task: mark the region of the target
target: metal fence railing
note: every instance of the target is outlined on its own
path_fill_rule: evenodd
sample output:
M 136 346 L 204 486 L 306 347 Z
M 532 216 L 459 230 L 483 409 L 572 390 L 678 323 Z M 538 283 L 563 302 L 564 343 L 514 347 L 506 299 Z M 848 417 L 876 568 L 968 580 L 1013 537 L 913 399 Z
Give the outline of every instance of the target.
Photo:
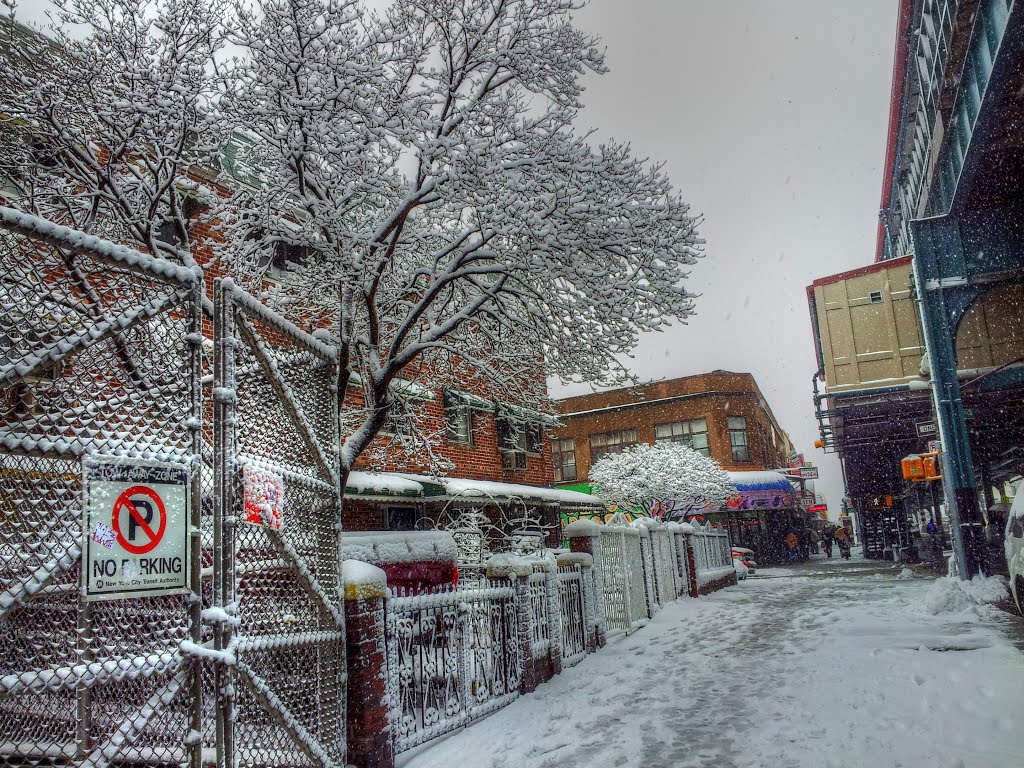
M 557 575 L 561 624 L 561 658 L 563 667 L 573 666 L 586 656 L 588 647 L 588 633 L 583 574 L 579 565 L 568 568 L 560 568 Z
M 523 673 L 519 642 L 518 613 L 514 588 L 506 582 L 483 582 L 483 586 L 471 589 L 445 589 L 435 593 L 392 597 L 386 601 L 386 624 L 389 676 L 394 694 L 392 722 L 396 751 L 403 751 L 456 729 L 509 703 L 518 696 Z
M 551 645 L 553 629 L 557 629 L 554 622 L 555 616 L 551 609 L 551 603 L 549 591 L 549 574 L 544 571 L 537 571 L 527 576 L 527 586 L 529 597 L 530 633 L 531 650 L 533 654 L 547 653 Z
M 724 528 L 714 528 L 710 524 L 704 526 L 694 525 L 694 531 L 692 538 L 696 562 L 696 568 L 697 572 L 731 568 L 732 562 L 730 540 L 728 531 Z

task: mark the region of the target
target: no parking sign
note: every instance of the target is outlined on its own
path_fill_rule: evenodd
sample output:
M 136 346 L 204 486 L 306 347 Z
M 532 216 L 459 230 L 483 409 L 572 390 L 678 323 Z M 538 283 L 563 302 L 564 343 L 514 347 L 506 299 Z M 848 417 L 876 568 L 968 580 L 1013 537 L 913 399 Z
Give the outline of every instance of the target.
M 189 546 L 190 484 L 188 467 L 174 464 L 94 459 L 83 463 L 84 493 L 84 532 L 83 582 L 86 600 L 102 600 L 146 596 L 181 594 L 189 592 Z

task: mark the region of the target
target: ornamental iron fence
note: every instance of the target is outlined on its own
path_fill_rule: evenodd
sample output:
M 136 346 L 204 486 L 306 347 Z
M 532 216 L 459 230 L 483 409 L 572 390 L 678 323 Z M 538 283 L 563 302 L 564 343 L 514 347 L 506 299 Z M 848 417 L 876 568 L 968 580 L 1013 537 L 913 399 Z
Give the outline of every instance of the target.
M 557 582 L 561 623 L 561 658 L 563 667 L 573 666 L 587 656 L 589 641 L 584 579 L 582 570 L 577 564 L 569 568 L 559 568 L 557 575 Z
M 506 582 L 487 581 L 473 589 L 446 588 L 429 594 L 407 595 L 400 593 L 386 601 L 386 627 L 389 691 L 394 709 L 391 718 L 396 751 L 404 751 L 456 729 L 509 703 L 519 695 L 523 672 L 523 663 L 519 640 L 519 614 L 514 588 Z

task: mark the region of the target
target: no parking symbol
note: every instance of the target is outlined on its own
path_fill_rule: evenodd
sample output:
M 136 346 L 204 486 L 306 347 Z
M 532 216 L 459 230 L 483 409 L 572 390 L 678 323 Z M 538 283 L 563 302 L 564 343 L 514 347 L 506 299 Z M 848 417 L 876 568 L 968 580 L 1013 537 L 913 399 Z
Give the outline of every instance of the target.
M 188 468 L 178 465 L 93 459 L 83 464 L 85 497 L 83 579 L 87 601 L 185 593 L 190 591 L 188 579 L 190 488 Z

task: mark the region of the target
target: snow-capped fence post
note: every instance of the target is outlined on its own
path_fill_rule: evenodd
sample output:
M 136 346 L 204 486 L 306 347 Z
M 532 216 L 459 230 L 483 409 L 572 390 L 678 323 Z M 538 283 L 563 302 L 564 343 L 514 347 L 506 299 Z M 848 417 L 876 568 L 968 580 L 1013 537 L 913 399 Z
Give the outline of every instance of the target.
M 343 564 L 348 703 L 346 716 L 347 736 L 347 762 L 357 768 L 392 768 L 394 764 L 394 744 L 390 720 L 392 703 L 388 685 L 388 669 L 386 651 L 384 602 L 387 595 L 387 578 L 384 571 L 372 565 L 354 560 L 346 560 Z
M 687 579 L 689 596 L 695 598 L 699 596 L 699 592 L 696 569 L 696 563 L 693 540 L 694 530 L 693 526 L 689 523 L 682 523 L 681 525 L 684 542 L 685 560 L 687 571 Z
M 589 647 L 592 652 L 606 643 L 605 603 L 604 598 L 604 568 L 599 541 L 601 533 L 601 526 L 590 520 L 579 519 L 569 524 L 564 531 L 564 536 L 568 539 L 572 553 L 589 555 L 592 560 L 588 578 L 584 578 L 584 595 L 587 607 Z
M 636 525 L 636 529 L 640 535 L 640 556 L 643 573 L 643 582 L 647 614 L 647 618 L 652 618 L 660 608 L 655 595 L 654 572 L 654 560 L 652 550 L 652 542 L 650 530 L 644 525 Z
M 537 685 L 536 661 L 533 656 L 532 649 L 531 624 L 532 616 L 529 583 L 529 577 L 532 572 L 532 565 L 524 559 L 501 554 L 490 557 L 485 566 L 487 580 L 508 581 L 514 592 L 518 626 L 518 644 L 522 673 L 520 685 L 520 693 L 529 693 L 536 689 Z

